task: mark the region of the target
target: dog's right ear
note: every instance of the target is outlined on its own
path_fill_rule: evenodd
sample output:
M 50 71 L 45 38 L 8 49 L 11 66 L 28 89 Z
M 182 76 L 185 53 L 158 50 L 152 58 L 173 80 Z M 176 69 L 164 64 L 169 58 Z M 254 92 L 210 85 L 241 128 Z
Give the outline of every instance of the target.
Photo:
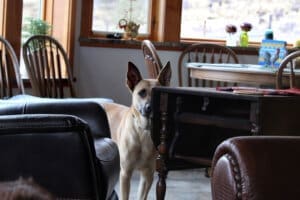
M 160 85 L 165 86 L 169 86 L 170 84 L 172 71 L 171 73 L 171 67 L 170 62 L 169 60 L 165 67 L 162 68 L 157 78 L 160 84 Z
M 135 86 L 142 80 L 142 77 L 138 69 L 132 62 L 128 62 L 127 80 L 127 85 L 131 91 L 133 91 Z

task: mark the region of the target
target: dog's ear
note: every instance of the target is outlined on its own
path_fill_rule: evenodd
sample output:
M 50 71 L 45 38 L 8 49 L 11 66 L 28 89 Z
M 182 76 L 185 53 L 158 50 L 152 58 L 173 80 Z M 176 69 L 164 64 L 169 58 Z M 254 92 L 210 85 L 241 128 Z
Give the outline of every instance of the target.
M 138 69 L 132 62 L 128 62 L 127 80 L 127 85 L 131 91 L 133 91 L 135 86 L 142 80 L 142 77 Z
M 171 69 L 170 61 L 168 61 L 166 65 L 160 72 L 157 79 L 158 79 L 159 83 L 163 86 L 168 86 L 170 85 L 171 75 L 172 74 Z

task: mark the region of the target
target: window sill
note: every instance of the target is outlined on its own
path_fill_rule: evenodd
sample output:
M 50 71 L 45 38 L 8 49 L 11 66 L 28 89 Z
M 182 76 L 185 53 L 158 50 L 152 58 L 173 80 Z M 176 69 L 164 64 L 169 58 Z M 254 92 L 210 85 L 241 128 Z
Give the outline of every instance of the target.
M 118 48 L 139 49 L 141 48 L 141 40 L 130 40 L 118 39 L 96 38 L 89 38 L 81 37 L 79 40 L 81 46 L 96 47 Z M 184 50 L 187 46 L 193 43 L 197 43 L 195 41 L 193 42 L 184 41 L 182 42 L 153 42 L 157 50 L 165 50 L 176 51 L 180 51 Z M 259 48 L 258 44 L 254 46 L 244 47 L 230 47 L 236 54 L 241 55 L 258 55 Z M 288 48 L 288 52 L 292 52 L 296 50 L 299 50 L 299 48 Z

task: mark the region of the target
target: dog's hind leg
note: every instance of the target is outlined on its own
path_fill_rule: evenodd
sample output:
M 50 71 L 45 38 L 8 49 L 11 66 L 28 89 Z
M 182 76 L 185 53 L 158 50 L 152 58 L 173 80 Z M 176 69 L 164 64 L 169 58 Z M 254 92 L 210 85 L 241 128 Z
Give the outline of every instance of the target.
M 126 170 L 122 168 L 121 167 L 120 174 L 120 192 L 121 200 L 127 200 L 129 199 L 130 187 L 130 182 L 133 170 Z
M 138 199 L 141 200 L 147 200 L 147 197 L 153 181 L 154 171 L 154 169 L 148 168 L 147 168 L 140 171 L 140 179 L 138 191 Z

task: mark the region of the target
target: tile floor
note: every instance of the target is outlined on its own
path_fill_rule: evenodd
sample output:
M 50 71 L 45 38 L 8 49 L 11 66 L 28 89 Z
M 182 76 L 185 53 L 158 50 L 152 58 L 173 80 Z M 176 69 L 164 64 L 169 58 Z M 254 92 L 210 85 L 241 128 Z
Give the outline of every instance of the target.
M 205 177 L 204 173 L 205 169 L 194 169 L 190 170 L 172 171 L 168 172 L 167 184 L 167 188 L 166 193 L 165 200 L 211 200 L 210 178 Z M 137 200 L 136 196 L 139 178 L 138 173 L 134 173 L 131 183 L 131 187 L 130 200 Z M 148 200 L 156 200 L 155 190 L 157 179 L 157 174 L 155 174 L 155 178 L 148 196 Z M 116 190 L 119 195 L 119 185 L 118 183 Z

